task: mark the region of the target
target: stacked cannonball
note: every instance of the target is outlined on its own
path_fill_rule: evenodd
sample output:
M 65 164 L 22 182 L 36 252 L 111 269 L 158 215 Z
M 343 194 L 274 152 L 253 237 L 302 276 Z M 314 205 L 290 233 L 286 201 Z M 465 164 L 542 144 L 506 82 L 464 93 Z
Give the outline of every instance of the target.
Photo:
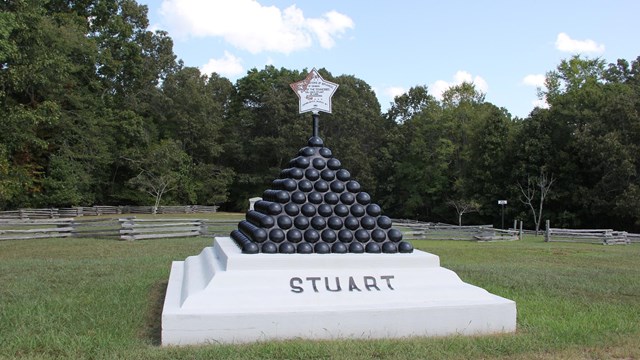
M 331 150 L 323 146 L 322 139 L 313 136 L 309 141 L 309 146 L 300 149 L 298 156 L 290 161 L 289 168 L 282 170 L 280 178 L 273 181 L 272 188 L 263 192 L 263 200 L 256 202 L 253 210 L 247 211 L 246 218 L 238 224 L 238 230 L 232 231 L 231 236 L 244 253 L 326 254 L 331 253 L 409 253 L 413 251 L 412 244 L 402 240 L 402 234 L 399 230 L 392 228 L 392 222 L 390 218 L 382 214 L 380 206 L 372 202 L 370 195 L 362 190 L 360 185 L 332 154 Z

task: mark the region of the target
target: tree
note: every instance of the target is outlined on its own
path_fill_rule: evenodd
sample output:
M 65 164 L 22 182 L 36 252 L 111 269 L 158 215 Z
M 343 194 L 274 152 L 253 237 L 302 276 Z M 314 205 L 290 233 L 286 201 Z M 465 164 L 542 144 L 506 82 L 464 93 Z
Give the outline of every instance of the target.
M 173 140 L 164 140 L 159 143 L 152 145 L 147 152 L 140 154 L 133 158 L 127 158 L 133 168 L 137 171 L 137 175 L 128 181 L 130 186 L 140 191 L 146 192 L 154 198 L 153 213 L 155 214 L 161 202 L 163 195 L 180 187 L 187 186 L 188 180 L 188 174 L 190 163 L 190 158 L 181 148 L 181 144 Z
M 462 227 L 462 218 L 465 213 L 477 212 L 480 206 L 478 202 L 471 200 L 458 199 L 456 200 L 451 200 L 447 203 L 454 207 L 456 211 L 458 218 L 458 225 Z
M 535 226 L 536 236 L 539 232 L 542 215 L 544 202 L 547 197 L 551 187 L 555 181 L 554 175 L 548 176 L 542 169 L 539 176 L 534 178 L 528 177 L 527 179 L 526 190 L 522 184 L 518 183 L 518 186 L 521 192 L 521 196 L 520 201 L 530 208 L 533 218 Z M 536 195 L 539 191 L 539 193 L 536 199 Z

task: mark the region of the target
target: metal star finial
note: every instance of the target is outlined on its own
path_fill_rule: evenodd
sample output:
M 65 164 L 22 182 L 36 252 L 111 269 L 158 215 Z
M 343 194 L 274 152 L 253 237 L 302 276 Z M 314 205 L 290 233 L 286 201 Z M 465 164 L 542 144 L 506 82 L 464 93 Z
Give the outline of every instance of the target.
M 304 80 L 290 84 L 290 86 L 299 98 L 299 113 L 311 111 L 316 115 L 320 111 L 328 113 L 332 113 L 331 99 L 339 85 L 323 79 L 314 67 Z

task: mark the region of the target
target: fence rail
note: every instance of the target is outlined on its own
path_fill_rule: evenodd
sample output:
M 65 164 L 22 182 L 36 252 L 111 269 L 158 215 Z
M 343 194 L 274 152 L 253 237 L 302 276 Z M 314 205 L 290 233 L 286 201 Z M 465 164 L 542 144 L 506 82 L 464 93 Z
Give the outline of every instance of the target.
M 411 220 L 399 219 L 393 219 L 394 226 L 401 230 L 406 239 L 443 240 L 489 241 L 509 241 L 521 239 L 519 230 L 506 230 L 496 229 L 491 225 L 460 226 L 440 223 L 419 222 Z
M 208 229 L 216 231 L 217 236 L 230 233 L 232 228 L 228 221 L 215 222 L 196 219 L 137 219 L 133 216 L 124 218 L 98 219 L 42 219 L 30 220 L 8 219 L 0 220 L 0 240 L 16 240 L 46 238 L 77 237 L 92 238 L 111 238 L 125 240 L 156 239 L 174 237 L 188 237 L 209 235 Z
M 545 242 L 576 242 L 599 243 L 606 245 L 625 244 L 630 244 L 632 238 L 635 242 L 640 240 L 640 234 L 632 234 L 622 231 L 615 231 L 612 229 L 569 229 L 551 228 L 549 220 L 546 220 Z

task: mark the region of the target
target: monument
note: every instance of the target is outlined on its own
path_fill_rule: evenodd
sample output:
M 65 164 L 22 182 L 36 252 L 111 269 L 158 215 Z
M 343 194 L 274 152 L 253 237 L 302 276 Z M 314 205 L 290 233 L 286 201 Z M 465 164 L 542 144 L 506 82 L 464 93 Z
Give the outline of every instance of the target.
M 318 339 L 368 338 L 390 338 L 418 336 L 473 335 L 512 332 L 516 329 L 516 304 L 512 301 L 492 294 L 481 288 L 465 283 L 453 272 L 440 266 L 438 256 L 414 249 L 393 226 L 392 221 L 361 187 L 319 136 L 319 111 L 331 113 L 331 98 L 339 85 L 324 80 L 314 68 L 305 79 L 290 86 L 300 98 L 300 113 L 312 111 L 313 129 L 307 145 L 302 148 L 262 197 L 228 237 L 218 237 L 198 255 L 172 264 L 162 317 L 162 345 L 179 345 L 209 343 L 236 343 L 297 338 Z

